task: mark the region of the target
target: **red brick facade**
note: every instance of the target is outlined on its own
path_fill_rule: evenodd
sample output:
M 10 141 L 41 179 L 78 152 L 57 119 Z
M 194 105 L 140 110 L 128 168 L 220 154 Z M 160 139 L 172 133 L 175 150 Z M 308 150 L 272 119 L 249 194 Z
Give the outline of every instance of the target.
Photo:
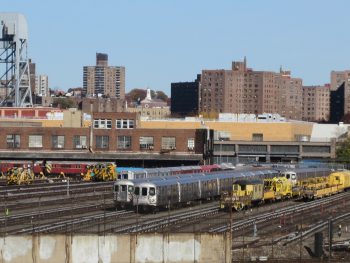
M 111 129 L 78 128 L 34 127 L 2 127 L 0 130 L 0 150 L 23 151 L 29 150 L 34 151 L 89 151 L 92 133 L 92 151 L 115 152 L 135 152 L 148 151 L 156 153 L 159 152 L 203 153 L 205 130 L 187 129 L 116 129 L 114 124 Z M 117 144 L 118 136 L 131 136 L 131 147 L 124 149 L 117 149 Z M 162 137 L 171 137 L 175 138 L 175 144 L 177 146 L 170 150 L 166 150 L 162 149 Z M 140 137 L 153 137 L 153 145 L 152 149 L 140 149 Z M 29 147 L 29 136 L 40 135 L 42 139 L 42 147 Z M 76 148 L 73 142 L 76 135 L 86 136 L 86 147 Z M 96 147 L 97 136 L 108 136 L 108 145 L 106 148 Z M 64 136 L 64 143 L 62 147 L 53 147 L 53 136 Z M 19 135 L 20 141 L 17 148 L 11 142 L 9 135 Z M 194 139 L 194 148 L 188 146 L 188 140 Z

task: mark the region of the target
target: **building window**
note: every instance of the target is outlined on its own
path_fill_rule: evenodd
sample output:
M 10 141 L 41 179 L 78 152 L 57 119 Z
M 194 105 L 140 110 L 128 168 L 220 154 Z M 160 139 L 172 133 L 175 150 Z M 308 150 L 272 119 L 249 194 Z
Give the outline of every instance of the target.
M 154 142 L 153 137 L 140 137 L 140 149 L 153 149 L 154 145 Z
M 41 148 L 43 147 L 42 142 L 42 135 L 29 135 L 29 148 Z
M 133 129 L 134 127 L 134 120 L 128 119 L 117 119 L 116 122 L 116 129 Z
M 73 138 L 73 145 L 75 149 L 86 149 L 87 147 L 87 137 L 85 136 L 75 135 Z
M 176 149 L 176 141 L 175 137 L 162 137 L 162 149 L 165 149 L 172 150 Z
M 52 137 L 52 148 L 59 149 L 63 149 L 64 147 L 64 136 L 60 136 L 54 135 Z
M 195 139 L 193 138 L 189 138 L 187 142 L 187 144 L 188 150 L 192 150 L 190 151 L 194 150 L 195 144 Z
M 120 149 L 130 149 L 131 147 L 131 136 L 118 136 L 117 148 Z
M 6 138 L 7 144 L 7 148 L 20 148 L 20 135 L 14 134 L 10 134 L 12 135 L 7 135 Z
M 252 141 L 263 141 L 263 134 L 253 133 L 252 136 Z
M 111 129 L 112 127 L 112 121 L 109 119 L 97 119 L 95 120 L 94 121 L 94 126 L 92 126 L 96 129 Z
M 96 136 L 96 148 L 105 149 L 109 148 L 109 136 L 104 135 L 102 136 Z

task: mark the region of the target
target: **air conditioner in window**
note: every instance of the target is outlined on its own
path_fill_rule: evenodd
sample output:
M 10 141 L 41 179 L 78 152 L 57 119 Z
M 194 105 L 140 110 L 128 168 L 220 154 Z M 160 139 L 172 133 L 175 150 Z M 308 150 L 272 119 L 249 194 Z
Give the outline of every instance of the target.
M 86 145 L 82 145 L 81 148 L 83 149 L 87 149 L 87 146 Z
M 176 150 L 176 147 L 175 146 L 171 146 L 170 149 L 172 150 Z
M 193 151 L 194 149 L 194 147 L 188 147 L 188 150 Z
M 77 150 L 78 149 L 81 149 L 82 147 L 82 145 L 76 145 Z
M 152 150 L 154 149 L 154 146 L 149 146 L 149 149 Z

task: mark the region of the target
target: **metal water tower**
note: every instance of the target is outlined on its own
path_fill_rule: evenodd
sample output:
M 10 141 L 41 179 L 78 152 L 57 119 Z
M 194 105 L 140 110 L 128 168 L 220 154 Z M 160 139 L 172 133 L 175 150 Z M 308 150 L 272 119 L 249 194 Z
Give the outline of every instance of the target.
M 30 78 L 29 61 L 27 56 L 28 36 L 27 23 L 25 18 L 22 14 L 16 13 L 0 13 L 0 106 L 27 107 L 33 106 L 32 99 Z

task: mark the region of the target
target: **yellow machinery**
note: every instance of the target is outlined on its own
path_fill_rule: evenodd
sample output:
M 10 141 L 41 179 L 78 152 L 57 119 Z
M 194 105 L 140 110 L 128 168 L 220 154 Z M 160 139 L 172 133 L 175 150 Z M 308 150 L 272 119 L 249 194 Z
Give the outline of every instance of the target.
M 339 172 L 335 172 L 333 173 L 329 176 L 329 184 L 332 185 L 338 185 L 339 190 L 344 190 L 348 188 L 350 188 L 350 171 L 343 171 Z
M 82 180 L 85 181 L 111 181 L 116 180 L 117 173 L 116 172 L 116 165 L 112 163 L 104 164 L 105 163 L 100 163 L 89 167 L 89 168 L 86 174 L 82 174 Z
M 33 182 L 35 177 L 34 178 L 34 173 L 32 172 L 30 168 L 14 167 L 16 168 L 10 168 L 6 173 L 7 184 L 9 185 L 13 185 L 15 184 L 19 185 L 24 184 L 29 184 Z
M 262 180 L 237 180 L 233 185 L 233 189 L 231 197 L 228 193 L 224 193 L 221 197 L 220 204 L 221 209 L 229 208 L 229 207 L 233 208 L 237 211 L 250 207 L 255 204 L 259 203 L 263 201 L 264 185 Z
M 266 202 L 285 199 L 292 197 L 292 188 L 293 182 L 285 177 L 275 177 L 271 179 L 259 180 L 237 180 L 233 185 L 232 194 L 225 192 L 221 195 L 220 204 L 220 209 L 226 209 L 231 207 L 238 211 L 251 206 Z
M 272 189 L 275 193 L 276 199 L 283 199 L 290 198 L 292 195 L 292 186 L 293 182 L 292 182 L 285 177 L 274 177 L 272 180 L 272 185 L 271 183 Z
M 350 187 L 350 171 L 338 171 L 340 172 L 335 172 L 326 177 L 321 177 L 308 179 L 301 182 L 301 195 L 304 199 L 308 200 L 320 198 L 332 195 L 343 191 Z
M 275 177 L 271 179 L 264 179 L 264 200 L 265 202 L 269 201 L 280 200 L 290 198 L 292 197 L 292 188 L 293 182 L 285 177 Z

